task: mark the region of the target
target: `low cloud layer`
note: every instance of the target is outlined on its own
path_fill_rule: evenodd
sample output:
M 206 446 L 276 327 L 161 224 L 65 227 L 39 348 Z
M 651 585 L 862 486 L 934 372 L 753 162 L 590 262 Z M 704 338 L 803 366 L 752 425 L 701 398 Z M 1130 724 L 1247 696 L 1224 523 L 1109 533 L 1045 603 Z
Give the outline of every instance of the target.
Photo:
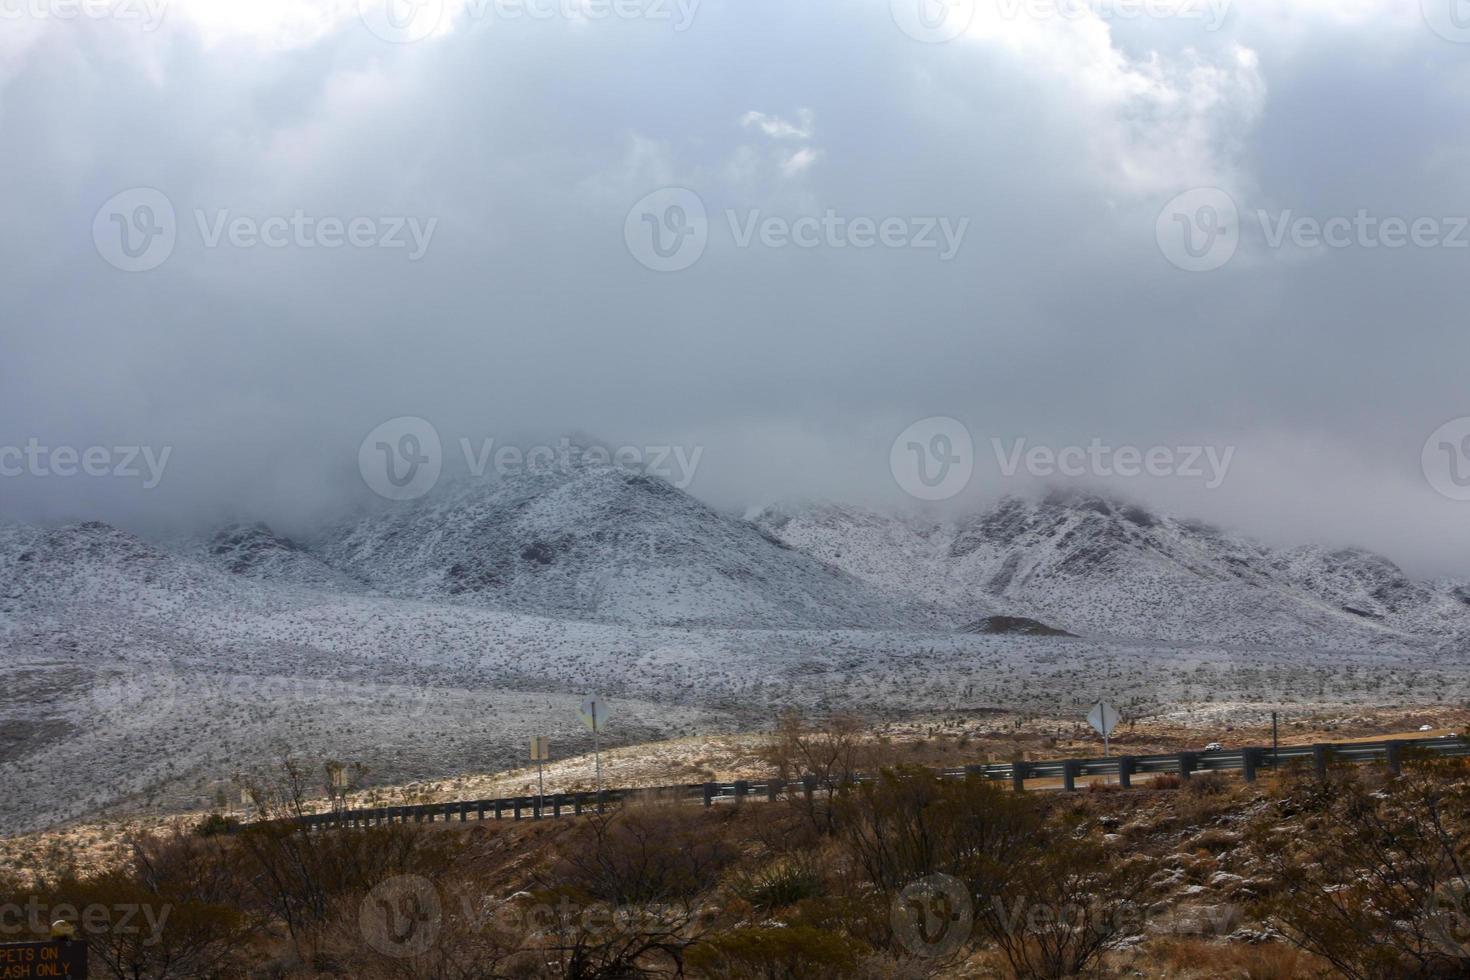
M 1044 485 L 1086 483 L 1270 537 L 1373 546 L 1421 574 L 1469 574 L 1470 435 L 1444 423 L 1470 415 L 1470 344 L 1459 294 L 1467 261 L 1470 40 L 1435 3 L 1199 2 L 867 4 L 646 0 L 612 2 L 297 2 L 0 0 L 0 291 L 0 449 L 0 517 L 35 522 L 94 517 L 155 529 L 242 516 L 305 527 L 365 494 L 358 455 L 369 432 L 399 416 L 427 420 L 453 456 L 461 439 L 532 445 L 584 430 L 613 445 L 700 448 L 692 492 L 729 509 L 803 496 L 951 510 Z M 952 418 L 971 437 L 970 478 L 946 500 L 924 504 L 894 471 L 895 440 L 917 422 Z M 1193 447 L 1231 460 L 1218 481 L 1178 473 Z M 1050 451 L 1053 465 L 1004 465 L 1018 445 Z M 1138 474 L 1119 475 L 1117 450 L 1138 451 Z M 143 448 L 168 462 L 151 488 Z M 1173 452 L 1171 467 L 1145 465 L 1153 449 Z M 131 446 L 140 476 L 116 472 Z

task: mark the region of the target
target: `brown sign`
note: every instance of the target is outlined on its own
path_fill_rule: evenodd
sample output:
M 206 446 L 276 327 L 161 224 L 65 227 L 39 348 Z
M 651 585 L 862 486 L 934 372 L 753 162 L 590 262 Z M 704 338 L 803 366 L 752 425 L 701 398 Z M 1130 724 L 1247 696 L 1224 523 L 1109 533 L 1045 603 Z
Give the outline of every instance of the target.
M 15 943 L 0 943 L 0 980 L 37 980 L 41 978 L 70 978 L 74 980 L 85 980 L 88 974 L 87 947 L 82 941 L 50 941 Z

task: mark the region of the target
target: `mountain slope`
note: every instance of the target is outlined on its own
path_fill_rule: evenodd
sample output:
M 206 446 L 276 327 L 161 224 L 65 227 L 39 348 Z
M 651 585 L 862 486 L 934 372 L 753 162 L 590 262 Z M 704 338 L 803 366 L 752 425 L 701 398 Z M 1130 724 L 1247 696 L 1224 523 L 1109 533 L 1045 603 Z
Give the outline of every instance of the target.
M 274 531 L 263 523 L 233 525 L 219 530 L 207 543 L 191 545 L 190 550 L 202 555 L 207 562 L 234 575 L 265 582 L 347 592 L 365 591 L 364 583 L 333 568 L 301 544 Z
M 923 524 L 833 505 L 765 511 L 755 520 L 787 543 L 892 591 L 925 595 L 976 620 L 987 606 L 1083 634 L 1166 641 L 1360 648 L 1409 640 L 1437 645 L 1470 637 L 1470 610 L 1458 585 L 1413 582 L 1387 560 L 1363 551 L 1302 548 L 1283 551 L 1199 523 L 1153 514 L 1143 508 L 1086 494 L 1055 494 L 1037 502 L 1008 498 L 986 513 L 951 524 Z
M 500 609 L 629 623 L 706 626 L 896 628 L 949 625 L 949 621 L 916 599 L 893 595 L 790 548 L 753 525 L 720 514 L 663 481 L 611 467 L 583 467 L 566 476 L 521 475 L 494 483 L 466 481 L 407 507 L 389 509 L 328 536 L 316 549 L 329 565 L 390 595 L 474 603 Z

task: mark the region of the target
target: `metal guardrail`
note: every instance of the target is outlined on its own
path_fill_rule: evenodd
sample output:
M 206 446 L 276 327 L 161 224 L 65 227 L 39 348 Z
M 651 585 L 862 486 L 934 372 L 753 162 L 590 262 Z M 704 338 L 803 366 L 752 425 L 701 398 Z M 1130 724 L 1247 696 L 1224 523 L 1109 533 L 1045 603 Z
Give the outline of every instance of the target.
M 1036 779 L 1060 780 L 1064 791 L 1076 790 L 1079 778 L 1111 778 L 1127 789 L 1136 775 L 1172 775 L 1186 780 L 1196 773 L 1241 772 L 1252 783 L 1260 771 L 1308 763 L 1322 776 L 1333 763 L 1383 763 L 1397 775 L 1407 754 L 1440 758 L 1470 758 L 1470 738 L 1445 737 L 1366 743 L 1328 743 L 1275 749 L 1256 747 L 1209 752 L 1047 761 L 1020 761 L 937 770 L 941 778 L 979 778 L 1010 783 L 1017 790 L 1024 790 L 1026 781 Z M 821 789 L 812 775 L 792 784 L 775 779 L 605 790 L 601 793 L 583 792 L 345 810 L 297 817 L 294 822 L 309 829 L 450 821 L 557 818 L 641 800 L 697 801 L 708 807 L 724 801 L 775 800 L 798 792 L 810 798 Z M 870 774 L 857 774 L 853 781 L 861 783 L 877 778 Z M 290 819 L 242 825 L 293 823 Z

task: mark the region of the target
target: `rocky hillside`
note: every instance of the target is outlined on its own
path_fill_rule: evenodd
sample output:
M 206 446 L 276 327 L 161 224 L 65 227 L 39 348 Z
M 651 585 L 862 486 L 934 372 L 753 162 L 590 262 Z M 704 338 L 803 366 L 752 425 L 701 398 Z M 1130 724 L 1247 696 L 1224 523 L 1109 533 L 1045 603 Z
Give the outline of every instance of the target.
M 1153 513 L 1141 507 L 1094 495 L 1056 495 L 1035 502 L 1010 498 L 984 513 L 950 524 L 915 522 L 836 505 L 767 509 L 755 521 L 793 547 L 889 590 L 923 596 L 978 621 L 990 607 L 1079 634 L 1148 640 L 1355 648 L 1408 641 L 1440 646 L 1470 638 L 1470 592 L 1463 584 L 1413 581 L 1387 559 L 1356 549 L 1297 548 L 1280 550 L 1201 523 Z
M 324 537 L 318 551 L 328 565 L 389 595 L 473 603 L 499 609 L 626 623 L 699 626 L 867 628 L 940 627 L 954 624 L 915 597 L 882 589 L 790 547 L 750 523 L 722 515 L 665 482 L 612 467 L 586 467 L 565 476 L 521 476 L 496 483 L 468 482 L 451 487 L 419 504 L 389 509 Z

